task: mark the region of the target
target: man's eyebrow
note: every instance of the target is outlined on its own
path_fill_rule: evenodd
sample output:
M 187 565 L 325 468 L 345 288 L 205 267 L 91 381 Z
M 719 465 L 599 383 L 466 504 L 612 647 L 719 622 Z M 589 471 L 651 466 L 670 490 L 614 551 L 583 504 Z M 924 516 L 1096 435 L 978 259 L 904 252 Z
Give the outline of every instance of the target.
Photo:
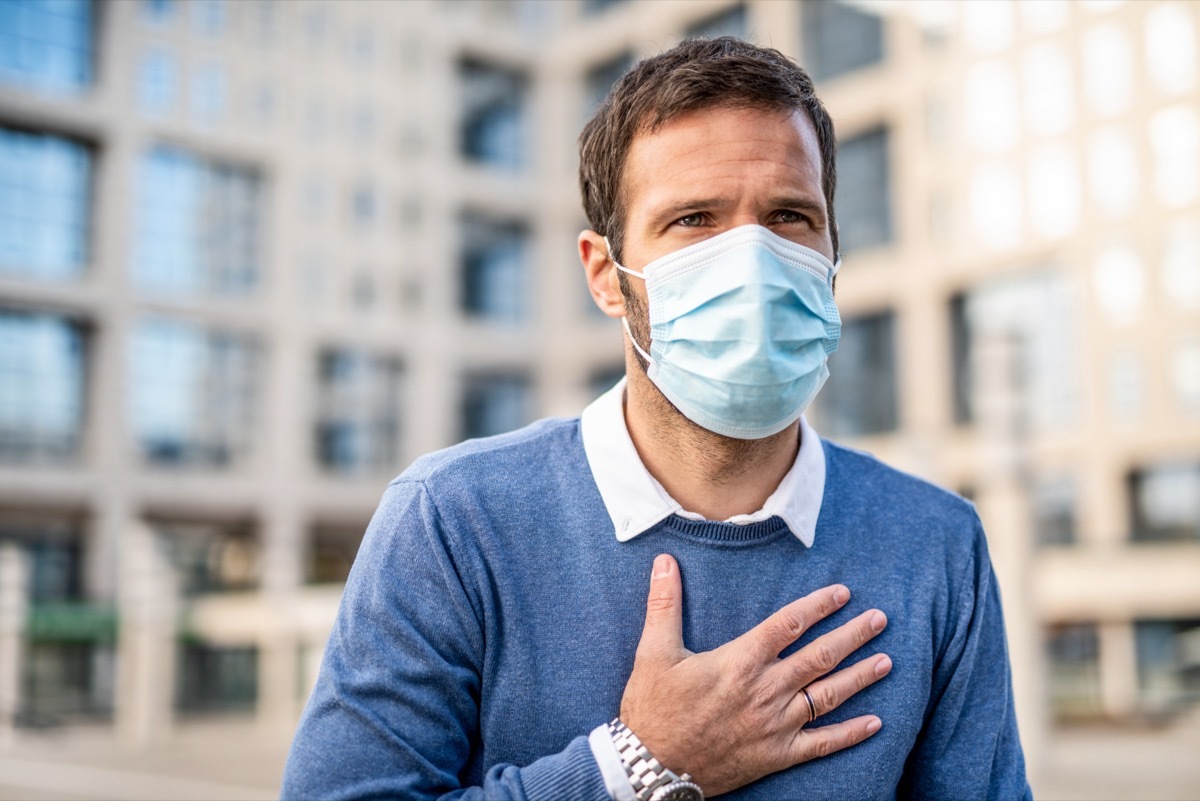
M 727 198 L 713 197 L 711 198 L 694 198 L 670 204 L 655 211 L 650 217 L 652 226 L 657 227 L 672 222 L 677 218 L 688 214 L 707 210 L 720 209 L 731 205 L 732 201 Z M 769 199 L 768 203 L 772 208 L 789 209 L 805 212 L 813 217 L 815 222 L 824 223 L 827 218 L 827 210 L 824 202 L 802 195 L 781 195 Z
M 717 209 L 728 206 L 731 202 L 728 198 L 699 198 L 684 200 L 656 210 L 651 217 L 652 224 L 656 227 L 673 221 L 678 217 L 704 210 Z
M 770 200 L 770 204 L 774 207 L 803 211 L 814 217 L 818 221 L 824 221 L 827 216 L 827 210 L 824 202 L 805 196 L 788 195 L 775 197 Z

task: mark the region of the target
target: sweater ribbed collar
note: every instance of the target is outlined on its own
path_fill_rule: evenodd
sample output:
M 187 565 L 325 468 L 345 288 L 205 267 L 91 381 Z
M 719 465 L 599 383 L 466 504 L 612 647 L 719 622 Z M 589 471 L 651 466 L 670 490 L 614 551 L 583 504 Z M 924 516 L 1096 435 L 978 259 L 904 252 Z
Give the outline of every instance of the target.
M 589 466 L 619 541 L 628 541 L 673 515 L 692 521 L 706 521 L 703 516 L 683 509 L 648 471 L 634 447 L 625 422 L 623 404 L 626 381 L 623 377 L 617 385 L 586 407 L 581 416 L 581 435 Z M 802 415 L 800 419 L 801 444 L 794 464 L 760 510 L 751 514 L 737 515 L 723 522 L 745 526 L 778 516 L 806 547 L 811 547 L 815 537 L 815 528 L 823 497 L 826 468 L 824 452 L 817 434 Z

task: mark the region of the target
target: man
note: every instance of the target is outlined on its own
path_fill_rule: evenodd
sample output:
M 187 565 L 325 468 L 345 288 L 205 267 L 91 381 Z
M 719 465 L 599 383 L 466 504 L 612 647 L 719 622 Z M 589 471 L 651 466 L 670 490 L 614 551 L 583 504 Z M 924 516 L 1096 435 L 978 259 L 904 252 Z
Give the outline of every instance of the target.
M 802 69 L 777 52 L 724 38 L 690 41 L 638 65 L 618 83 L 581 136 L 581 184 L 591 228 L 579 236 L 579 250 L 593 298 L 605 313 L 625 323 L 627 379 L 572 420 L 546 420 L 509 435 L 467 443 L 421 459 L 390 485 L 366 535 L 285 773 L 283 796 L 333 798 L 696 799 L 728 793 L 730 798 L 1021 798 L 1029 795 L 1015 723 L 999 601 L 979 520 L 963 500 L 819 438 L 800 415 L 824 380 L 841 325 L 831 296 L 837 251 L 833 127 Z

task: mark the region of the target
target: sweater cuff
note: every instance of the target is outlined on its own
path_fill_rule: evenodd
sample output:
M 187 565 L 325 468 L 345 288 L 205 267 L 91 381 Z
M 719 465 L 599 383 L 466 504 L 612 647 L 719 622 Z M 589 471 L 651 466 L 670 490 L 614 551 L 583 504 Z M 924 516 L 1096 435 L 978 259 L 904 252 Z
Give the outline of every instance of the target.
M 522 769 L 520 773 L 520 779 L 528 801 L 561 801 L 565 799 L 576 799 L 580 801 L 609 801 L 610 797 L 597 764 L 591 753 L 587 737 L 578 736 L 559 754 L 540 759 Z
M 607 724 L 602 724 L 591 732 L 588 739 L 592 754 L 602 774 L 607 791 L 613 801 L 636 801 L 632 786 L 612 739 Z

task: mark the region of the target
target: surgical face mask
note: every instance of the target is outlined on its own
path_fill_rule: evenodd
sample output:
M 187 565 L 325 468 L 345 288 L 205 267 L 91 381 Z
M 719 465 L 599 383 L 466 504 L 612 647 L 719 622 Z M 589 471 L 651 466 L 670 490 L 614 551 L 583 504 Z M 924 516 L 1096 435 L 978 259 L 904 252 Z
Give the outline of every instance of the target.
M 618 269 L 645 280 L 648 299 L 651 342 L 647 353 L 633 337 L 626 319 L 622 320 L 633 347 L 648 361 L 648 378 L 688 419 L 717 434 L 738 439 L 760 439 L 782 431 L 798 419 L 828 378 L 827 357 L 836 350 L 841 324 L 831 289 L 837 267 L 820 253 L 782 238 L 758 224 L 738 227 L 655 260 L 638 273 L 615 263 Z

